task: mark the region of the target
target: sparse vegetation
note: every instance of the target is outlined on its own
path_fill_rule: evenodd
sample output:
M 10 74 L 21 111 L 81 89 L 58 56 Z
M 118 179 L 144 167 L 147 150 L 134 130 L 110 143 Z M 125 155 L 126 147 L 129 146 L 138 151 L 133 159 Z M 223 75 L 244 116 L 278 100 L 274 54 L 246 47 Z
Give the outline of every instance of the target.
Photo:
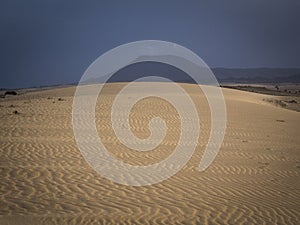
M 221 85 L 221 87 L 226 88 L 235 89 L 244 91 L 253 92 L 270 95 L 285 96 L 299 96 L 300 92 L 298 90 L 294 90 L 292 87 L 288 87 L 284 89 L 282 86 L 280 90 L 280 86 L 277 85 L 272 87 L 272 89 L 270 86 L 266 86 L 244 85 Z
M 279 96 L 275 98 L 267 98 L 262 100 L 265 101 L 279 107 L 282 107 L 287 109 L 292 110 L 299 112 L 300 112 L 300 104 L 299 97 L 297 96 L 290 97 L 286 96 Z
M 17 92 L 15 91 L 6 91 L 4 95 L 4 96 L 9 95 L 17 95 Z
M 262 99 L 265 101 L 273 104 L 277 106 L 284 107 L 288 106 L 287 105 L 284 101 L 276 99 Z
M 293 103 L 297 104 L 298 102 L 297 101 L 293 99 L 293 100 L 284 101 L 287 103 L 292 103 L 293 105 Z

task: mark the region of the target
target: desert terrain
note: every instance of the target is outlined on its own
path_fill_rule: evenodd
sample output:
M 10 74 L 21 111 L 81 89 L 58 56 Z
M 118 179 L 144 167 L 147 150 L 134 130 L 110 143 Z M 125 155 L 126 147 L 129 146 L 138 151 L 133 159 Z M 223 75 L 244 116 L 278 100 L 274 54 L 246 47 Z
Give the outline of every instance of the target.
M 190 84 L 181 84 L 194 101 L 200 116 L 201 133 L 194 155 L 182 170 L 172 177 L 158 184 L 139 187 L 117 184 L 103 177 L 92 169 L 84 159 L 76 145 L 72 125 L 72 108 L 73 98 L 76 87 L 66 87 L 43 90 L 24 91 L 19 95 L 0 98 L 0 225 L 19 224 L 25 225 L 46 224 L 265 224 L 299 224 L 300 218 L 300 138 L 300 113 L 275 103 L 281 101 L 280 97 L 223 88 L 223 92 L 227 108 L 227 128 L 222 146 L 214 162 L 203 173 L 197 170 L 209 137 L 210 127 L 210 111 L 206 99 L 197 86 Z M 131 110 L 131 128 L 138 138 L 145 138 L 150 134 L 147 125 L 152 116 L 159 116 L 165 120 L 168 130 L 166 136 L 160 145 L 152 151 L 144 153 L 129 150 L 116 138 L 109 119 L 112 102 L 124 83 L 107 84 L 97 102 L 95 119 L 99 137 L 115 157 L 134 165 L 142 165 L 156 162 L 168 156 L 176 146 L 180 132 L 180 119 L 174 108 L 166 102 L 157 98 L 148 98 L 138 104 Z M 299 97 L 294 96 L 295 102 L 285 103 L 293 106 L 299 103 Z M 164 86 L 169 84 L 151 84 Z

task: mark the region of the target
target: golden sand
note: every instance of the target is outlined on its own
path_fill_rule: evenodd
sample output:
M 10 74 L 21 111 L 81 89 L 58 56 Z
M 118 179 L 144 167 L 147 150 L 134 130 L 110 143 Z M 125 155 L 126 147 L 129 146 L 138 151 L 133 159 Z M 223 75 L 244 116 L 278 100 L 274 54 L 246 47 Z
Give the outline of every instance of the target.
M 186 166 L 174 176 L 158 184 L 140 187 L 127 186 L 114 183 L 95 172 L 86 162 L 77 148 L 72 128 L 72 104 L 75 87 L 29 92 L 16 96 L 11 96 L 0 100 L 0 194 L 0 224 L 148 224 L 298 224 L 300 219 L 299 203 L 300 199 L 300 113 L 278 107 L 263 100 L 266 96 L 242 91 L 223 89 L 227 107 L 227 128 L 224 141 L 216 159 L 206 171 L 199 172 L 198 167 L 209 136 L 210 128 L 210 112 L 205 97 L 195 85 L 182 85 L 194 100 L 200 114 L 201 136 L 194 155 Z M 105 89 L 96 110 L 96 120 L 99 136 L 114 156 L 128 163 L 139 165 L 156 162 L 169 155 L 176 144 L 180 133 L 178 115 L 171 105 L 159 99 L 149 98 L 142 101 L 133 108 L 130 117 L 132 131 L 141 139 L 150 135 L 146 125 L 153 116 L 161 116 L 166 122 L 169 131 L 160 146 L 151 152 L 143 153 L 126 149 L 115 136 L 109 122 L 110 106 L 122 84 L 109 84 Z

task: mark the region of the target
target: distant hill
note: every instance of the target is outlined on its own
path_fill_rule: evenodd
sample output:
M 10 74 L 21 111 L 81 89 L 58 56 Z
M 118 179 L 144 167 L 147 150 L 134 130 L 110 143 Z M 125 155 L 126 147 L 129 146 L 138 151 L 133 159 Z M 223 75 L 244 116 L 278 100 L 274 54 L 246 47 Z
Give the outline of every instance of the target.
M 272 84 L 283 83 L 300 83 L 300 68 L 247 68 L 243 69 L 239 68 L 212 68 L 212 70 L 219 83 L 268 83 Z M 137 59 L 137 61 L 123 68 L 116 72 L 111 76 L 108 74 L 99 78 L 89 78 L 83 83 L 113 82 L 129 82 L 145 76 L 158 76 L 167 78 L 175 82 L 190 83 L 195 83 L 193 79 L 184 72 L 176 67 L 163 63 L 155 61 L 151 61 L 139 62 L 138 60 L 145 59 L 141 57 Z M 205 69 L 187 60 L 183 60 L 183 64 L 189 67 L 193 71 L 200 71 Z M 179 57 L 169 56 L 158 56 L 158 58 L 163 61 L 167 59 L 177 64 L 179 61 Z M 180 62 L 182 65 L 182 58 Z M 150 81 L 156 81 L 155 79 Z
M 248 68 L 244 69 L 234 68 L 213 68 L 212 70 L 220 83 L 227 83 L 225 82 L 232 83 L 300 83 L 300 68 Z

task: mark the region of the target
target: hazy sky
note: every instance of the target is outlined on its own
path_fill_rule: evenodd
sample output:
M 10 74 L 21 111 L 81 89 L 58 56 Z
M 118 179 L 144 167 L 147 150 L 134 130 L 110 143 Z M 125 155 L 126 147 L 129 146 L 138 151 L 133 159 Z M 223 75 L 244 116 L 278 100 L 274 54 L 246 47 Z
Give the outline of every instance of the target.
M 118 45 L 133 41 L 149 39 L 155 39 L 175 42 L 189 48 L 199 55 L 210 67 L 300 67 L 300 0 L 245 0 L 165 1 L 161 0 L 135 1 L 96 1 L 16 0 L 1 0 L 0 7 L 0 57 L 1 61 L 0 74 L 0 87 L 12 88 L 78 82 L 88 65 L 103 53 Z

